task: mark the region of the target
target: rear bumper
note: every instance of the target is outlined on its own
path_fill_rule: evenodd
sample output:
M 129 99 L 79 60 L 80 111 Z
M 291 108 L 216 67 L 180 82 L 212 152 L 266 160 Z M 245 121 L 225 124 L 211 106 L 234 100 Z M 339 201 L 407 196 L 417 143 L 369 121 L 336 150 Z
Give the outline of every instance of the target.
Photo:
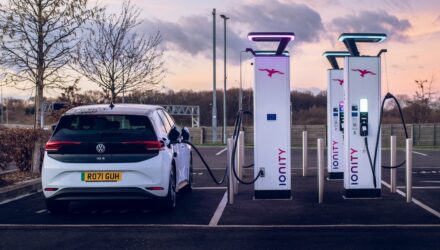
M 44 159 L 42 173 L 42 185 L 44 194 L 46 198 L 56 198 L 57 195 L 61 198 L 69 196 L 72 199 L 113 199 L 112 196 L 116 199 L 145 199 L 151 196 L 156 197 L 166 197 L 168 190 L 172 156 L 164 152 L 155 157 L 142 162 L 130 163 L 65 163 L 46 156 Z M 116 182 L 87 182 L 82 179 L 82 172 L 119 172 L 123 175 L 120 180 Z M 162 187 L 162 190 L 147 190 L 146 187 Z M 47 191 L 46 188 L 54 188 L 59 189 L 56 191 Z M 123 194 L 119 194 L 120 190 Z
M 160 197 L 140 188 L 132 187 L 110 187 L 106 188 L 64 188 L 57 192 L 49 198 L 52 200 L 66 200 L 70 201 L 79 200 L 143 200 L 164 199 L 164 197 Z

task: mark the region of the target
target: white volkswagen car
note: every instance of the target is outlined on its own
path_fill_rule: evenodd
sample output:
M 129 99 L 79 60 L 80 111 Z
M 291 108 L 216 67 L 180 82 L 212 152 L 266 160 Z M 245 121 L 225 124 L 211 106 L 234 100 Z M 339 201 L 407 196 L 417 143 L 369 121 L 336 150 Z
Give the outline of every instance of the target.
M 129 104 L 116 104 L 111 106 L 107 105 L 96 105 L 76 107 L 66 112 L 59 121 L 49 141 L 47 142 L 42 171 L 42 185 L 48 211 L 55 213 L 66 212 L 70 201 L 84 200 L 147 199 L 160 200 L 164 210 L 173 210 L 176 205 L 176 192 L 180 190 L 191 190 L 192 170 L 191 148 L 185 144 L 170 144 L 169 136 L 179 134 L 172 117 L 160 106 Z

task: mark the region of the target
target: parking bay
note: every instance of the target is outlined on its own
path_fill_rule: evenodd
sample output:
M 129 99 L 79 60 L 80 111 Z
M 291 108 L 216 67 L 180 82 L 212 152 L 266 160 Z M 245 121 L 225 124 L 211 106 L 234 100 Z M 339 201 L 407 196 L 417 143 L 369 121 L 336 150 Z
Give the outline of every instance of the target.
M 302 177 L 300 168 L 301 160 L 301 150 L 293 150 L 293 173 L 292 177 L 293 189 L 293 200 L 253 200 L 253 187 L 240 185 L 240 193 L 236 196 L 234 205 L 226 205 L 223 211 L 220 205 L 226 191 L 225 186 L 218 186 L 213 183 L 199 160 L 194 156 L 194 192 L 179 195 L 177 209 L 171 213 L 163 213 L 135 202 L 124 201 L 112 202 L 87 202 L 73 203 L 68 214 L 64 215 L 54 215 L 46 212 L 42 193 L 37 193 L 0 206 L 0 224 L 7 225 L 137 225 L 209 226 L 212 221 L 214 214 L 220 215 L 217 222 L 210 226 L 275 226 L 339 226 L 350 225 L 369 226 L 392 225 L 396 226 L 427 225 L 439 225 L 439 218 L 414 203 L 407 204 L 404 198 L 398 194 L 391 194 L 387 187 L 383 186 L 383 196 L 379 199 L 361 199 L 347 200 L 342 197 L 342 181 L 326 181 L 325 186 L 324 204 L 317 204 L 316 152 L 311 149 L 309 154 L 310 166 L 308 177 Z M 414 156 L 414 180 L 415 188 L 423 183 L 433 187 L 440 186 L 436 181 L 440 175 L 436 175 L 432 172 L 437 170 L 436 159 L 440 157 L 440 152 L 428 152 L 429 157 L 421 155 Z M 218 179 L 222 177 L 224 167 L 226 162 L 224 153 L 216 155 L 223 148 L 217 147 L 211 147 L 200 150 L 207 156 L 207 160 L 214 168 L 214 173 Z M 430 207 L 436 211 L 440 211 L 439 189 L 431 188 L 429 189 L 414 189 L 414 197 Z M 398 170 L 398 186 L 403 186 L 404 170 Z M 252 163 L 252 149 L 248 148 L 246 152 L 246 164 Z M 383 170 L 383 179 L 387 181 L 389 170 Z M 247 170 L 245 174 L 248 178 L 252 177 L 252 170 Z M 399 151 L 398 156 L 401 160 L 403 153 Z M 384 163 L 388 152 L 384 151 Z M 432 174 L 425 174 L 430 170 Z

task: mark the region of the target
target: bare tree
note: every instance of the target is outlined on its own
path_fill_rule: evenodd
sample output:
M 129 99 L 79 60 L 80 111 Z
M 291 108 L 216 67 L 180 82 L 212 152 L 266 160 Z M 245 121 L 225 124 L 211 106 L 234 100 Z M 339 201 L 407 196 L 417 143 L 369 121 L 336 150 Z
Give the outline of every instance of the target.
M 8 0 L 6 4 L 0 4 L 0 27 L 2 31 L 0 35 L 0 48 L 2 55 L 2 62 L 8 69 L 6 76 L 6 83 L 21 89 L 35 89 L 35 128 L 41 128 L 40 116 L 44 89 L 64 81 L 66 76 L 62 69 L 71 61 L 71 53 L 77 42 L 77 34 L 82 25 L 97 12 L 97 8 L 87 9 L 87 0 Z M 41 156 L 40 149 L 42 143 L 39 139 L 35 144 L 33 162 L 33 171 L 38 173 Z
M 436 94 L 437 93 L 431 89 L 435 80 L 433 75 L 430 80 L 415 80 L 415 84 L 417 85 L 417 90 L 413 98 L 410 102 L 410 111 L 413 119 L 419 123 L 427 122 L 429 118 L 432 111 L 433 106 L 433 99 Z
M 97 12 L 97 8 L 87 9 L 87 0 L 8 0 L 6 4 L 0 4 L 0 25 L 2 29 L 0 44 L 0 48 L 2 52 L 2 61 L 9 70 L 6 74 L 6 83 L 21 89 L 35 89 L 35 101 L 36 111 L 35 128 L 41 128 L 39 116 L 43 99 L 44 88 L 54 86 L 67 78 L 62 69 L 71 61 L 71 53 L 77 42 L 77 34 L 82 25 Z
M 139 90 L 158 83 L 162 80 L 164 73 L 163 51 L 159 47 L 162 40 L 159 32 L 152 36 L 140 35 L 133 30 L 141 23 L 139 20 L 140 9 L 132 5 L 130 1 L 125 1 L 122 6 L 122 10 L 120 14 L 104 14 L 98 17 L 93 20 L 93 25 L 90 29 L 89 35 L 78 47 L 76 55 L 74 68 L 85 77 L 100 87 L 105 92 L 109 92 L 113 103 L 118 95 L 130 92 L 134 90 Z

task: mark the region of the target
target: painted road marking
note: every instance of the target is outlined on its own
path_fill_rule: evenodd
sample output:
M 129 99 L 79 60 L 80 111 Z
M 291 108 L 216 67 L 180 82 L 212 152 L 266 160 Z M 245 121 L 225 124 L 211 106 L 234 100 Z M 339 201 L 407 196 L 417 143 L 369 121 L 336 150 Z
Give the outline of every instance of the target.
M 227 150 L 227 148 L 225 148 L 223 149 L 217 153 L 216 152 L 216 156 L 218 156 Z
M 39 210 L 35 212 L 35 214 L 39 214 L 43 213 L 47 211 L 46 209 L 41 209 L 43 210 Z
M 13 201 L 15 201 L 29 196 L 34 194 L 36 193 L 31 193 L 27 194 L 19 196 L 16 197 L 11 199 L 5 200 L 1 202 L 0 201 L 0 205 L 1 205 L 12 202 Z M 36 191 L 39 192 L 41 192 L 41 190 Z
M 222 187 L 218 186 L 216 187 L 192 187 L 193 190 L 224 190 L 228 188 L 226 187 Z
M 209 168 L 212 170 L 225 170 L 225 168 Z M 205 168 L 194 168 L 194 170 L 202 170 L 207 171 L 207 169 Z
M 297 225 L 299 224 L 291 225 L 288 224 L 284 225 L 236 225 L 217 225 L 218 228 L 277 228 L 284 229 L 299 228 L 297 229 L 306 228 L 304 229 L 311 228 L 319 229 L 334 228 L 440 228 L 440 224 L 323 224 Z M 83 228 L 87 227 L 98 228 L 122 228 L 126 227 L 141 228 L 210 228 L 213 226 L 200 224 L 0 224 L 0 228 Z
M 437 211 L 419 201 L 413 197 L 412 200 L 413 203 L 419 206 L 437 217 L 440 218 L 440 212 Z M 401 195 L 401 196 L 406 197 L 406 194 L 400 190 L 398 189 L 396 189 L 396 192 Z M 382 184 L 389 188 L 391 188 L 390 184 L 382 180 Z
M 411 188 L 416 189 L 440 189 L 440 186 L 414 186 Z M 407 187 L 403 186 L 399 186 L 396 188 L 404 188 L 404 189 Z
M 416 154 L 421 155 L 426 157 L 427 156 L 429 155 L 419 152 L 415 151 L 412 151 L 413 154 Z
M 302 170 L 302 167 L 293 167 L 290 169 L 298 170 Z M 206 168 L 194 168 L 194 170 L 200 170 L 207 171 Z M 225 170 L 225 168 L 211 168 L 211 170 Z M 317 167 L 308 167 L 308 169 L 317 169 Z M 243 170 L 249 169 L 250 172 L 252 170 L 253 172 L 252 168 L 247 168 Z M 417 167 L 412 167 L 415 168 Z
M 422 171 L 418 171 L 417 173 L 417 171 L 414 173 L 423 174 L 435 174 L 440 173 L 440 171 L 435 171 L 437 170 L 428 171 L 424 170 Z
M 215 212 L 209 223 L 209 226 L 212 227 L 218 226 L 218 223 L 222 215 L 227 203 L 227 191 L 226 191 Z
M 423 167 L 413 166 L 413 169 L 440 169 L 440 167 Z M 440 173 L 440 170 L 434 171 L 436 170 L 431 170 L 433 171 L 425 171 L 422 173 Z M 291 167 L 292 170 L 302 170 L 302 167 Z M 207 171 L 206 168 L 194 168 L 194 170 Z M 224 166 L 223 168 L 211 168 L 211 170 L 225 170 Z M 317 167 L 308 167 L 308 169 L 315 169 L 316 171 Z M 247 168 L 243 170 L 245 170 L 249 169 L 250 172 L 252 170 L 252 168 Z M 403 169 L 405 168 L 401 168 L 399 169 Z M 415 172 L 413 173 L 417 173 L 419 172 Z

